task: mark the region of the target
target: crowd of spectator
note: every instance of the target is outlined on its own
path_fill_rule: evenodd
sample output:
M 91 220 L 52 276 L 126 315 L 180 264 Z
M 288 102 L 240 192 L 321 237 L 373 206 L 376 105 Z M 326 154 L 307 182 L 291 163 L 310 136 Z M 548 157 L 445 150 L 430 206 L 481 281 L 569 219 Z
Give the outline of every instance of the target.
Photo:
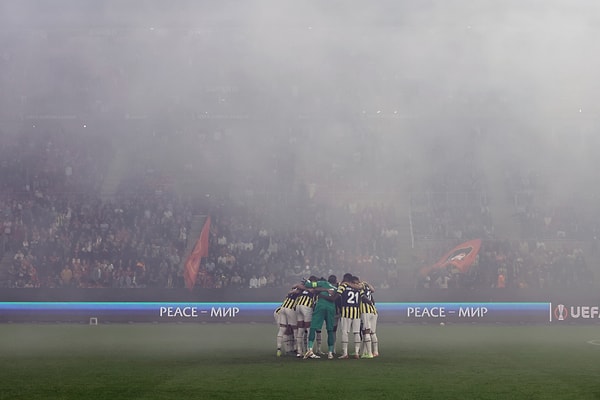
M 440 268 L 432 271 L 427 275 L 420 275 L 417 284 L 419 288 L 520 288 L 549 289 L 573 289 L 592 288 L 594 279 L 593 272 L 584 255 L 584 251 L 581 243 L 555 241 L 547 243 L 540 240 L 484 240 L 476 262 L 471 267 L 467 273 L 454 273 L 451 268 Z M 438 261 L 437 257 L 442 257 L 433 249 L 423 261 L 421 265 L 428 266 Z
M 20 243 L 14 256 L 14 261 L 9 271 L 11 287 L 104 287 L 129 288 L 153 286 L 158 287 L 174 287 L 182 257 L 187 241 L 187 231 L 191 214 L 186 206 L 171 198 L 146 196 L 105 203 L 94 201 L 61 208 L 59 204 L 50 203 L 52 208 L 41 210 L 49 224 L 37 223 L 19 226 L 14 235 L 14 243 Z
M 250 207 L 244 202 L 213 197 L 204 204 L 180 200 L 152 169 L 122 181 L 116 195 L 107 200 L 101 198 L 100 191 L 106 169 L 112 159 L 110 146 L 93 137 L 75 139 L 61 131 L 44 135 L 8 135 L 3 139 L 2 212 L 5 248 L 13 255 L 6 285 L 12 287 L 165 287 L 182 287 L 181 267 L 188 242 L 193 214 L 210 213 L 214 221 L 211 233 L 210 255 L 203 263 L 197 285 L 204 287 L 253 287 L 286 285 L 310 274 L 323 275 L 351 270 L 368 273 L 381 284 L 390 285 L 397 265 L 397 218 L 394 209 L 383 205 L 366 207 L 354 203 L 344 207 L 319 205 L 308 198 L 296 199 L 293 216 L 288 215 L 287 224 L 272 216 L 278 207 L 259 202 L 260 206 Z M 282 207 L 277 212 L 290 212 Z
M 415 240 L 459 240 L 476 237 L 487 238 L 494 238 L 494 226 L 485 184 L 485 178 L 481 166 L 477 166 L 472 156 L 462 158 L 447 156 L 438 160 L 437 173 L 430 178 L 425 180 L 419 189 L 410 194 L 410 211 L 412 230 Z
M 447 240 L 477 237 L 492 238 L 494 234 L 494 226 L 486 194 L 482 192 L 422 192 L 411 194 L 411 219 L 415 240 Z
M 10 287 L 117 287 L 174 286 L 187 240 L 187 235 L 192 213 L 190 206 L 168 192 L 158 189 L 153 175 L 134 177 L 124 183 L 125 190 L 121 190 L 110 200 L 102 200 L 99 187 L 111 158 L 110 144 L 96 137 L 80 137 L 59 132 L 43 135 L 6 135 L 2 141 L 2 207 L 3 245 L 8 254 L 14 254 L 12 262 L 8 268 L 6 285 Z
M 357 201 L 357 192 L 410 192 L 410 227 L 414 240 L 438 243 L 425 262 L 431 263 L 452 244 L 476 237 L 486 239 L 474 275 L 459 283 L 466 286 L 573 287 L 586 284 L 591 278 L 580 246 L 545 246 L 551 240 L 592 240 L 596 250 L 600 226 L 586 216 L 576 201 L 550 205 L 539 175 L 517 168 L 506 176 L 506 192 L 513 198 L 522 238 L 536 238 L 535 242 L 497 242 L 482 165 L 478 148 L 484 138 L 472 119 L 448 123 L 421 115 L 441 116 L 448 107 L 465 108 L 456 115 L 482 115 L 500 105 L 496 95 L 485 104 L 486 89 L 460 89 L 444 93 L 428 83 L 430 74 L 401 76 L 395 66 L 382 64 L 376 74 L 361 74 L 386 46 L 342 47 L 336 31 L 290 27 L 299 33 L 294 50 L 309 62 L 322 59 L 313 45 L 314 35 L 321 34 L 321 47 L 336 51 L 326 67 L 336 71 L 336 78 L 293 79 L 283 63 L 271 74 L 268 66 L 274 43 L 266 43 L 260 52 L 251 31 L 209 24 L 201 29 L 179 26 L 171 29 L 135 24 L 135 28 L 11 29 L 0 40 L 0 118 L 28 127 L 18 134 L 0 132 L 0 213 L 2 254 L 12 255 L 4 286 L 18 287 L 136 288 L 141 287 L 182 288 L 181 268 L 195 238 L 190 236 L 195 215 L 211 215 L 210 255 L 202 261 L 197 285 L 204 288 L 235 287 L 253 288 L 288 285 L 302 277 L 352 271 L 380 287 L 405 285 L 406 260 L 399 266 L 399 251 L 407 246 L 406 210 L 371 200 Z M 107 198 L 101 191 L 117 149 L 127 147 L 127 172 L 118 189 Z M 122 131 L 138 129 L 124 138 L 85 134 L 87 116 L 93 121 L 112 121 Z M 185 197 L 175 189 L 169 172 L 182 181 L 202 180 L 210 197 Z M 79 133 L 66 133 L 60 125 L 79 124 Z M 376 107 L 368 93 L 387 93 Z M 266 67 L 257 69 L 251 53 L 264 58 Z M 223 63 L 223 48 L 240 62 Z M 213 189 L 222 180 L 229 184 L 220 196 Z M 503 135 L 497 135 L 498 147 L 505 146 Z M 382 41 L 390 35 L 380 31 Z
M 107 199 L 101 196 L 102 182 L 115 153 L 109 142 L 95 136 L 76 136 L 57 131 L 44 134 L 3 135 L 0 141 L 2 195 L 0 199 L 3 247 L 12 257 L 4 285 L 11 287 L 143 288 L 183 288 L 182 269 L 186 255 L 196 238 L 189 237 L 195 215 L 210 215 L 213 222 L 210 234 L 209 256 L 203 259 L 196 285 L 202 288 L 251 288 L 287 286 L 309 275 L 326 276 L 351 271 L 366 278 L 378 287 L 406 287 L 406 265 L 399 265 L 397 257 L 404 244 L 399 237 L 405 211 L 389 204 L 327 203 L 312 196 L 310 187 L 291 189 L 287 196 L 280 193 L 276 203 L 266 201 L 256 193 L 183 199 L 175 193 L 173 185 L 152 166 L 134 169 L 125 177 L 114 195 Z M 553 288 L 586 286 L 593 280 L 581 247 L 571 245 L 547 246 L 541 237 L 536 241 L 505 242 L 493 240 L 490 214 L 484 193 L 474 191 L 460 192 L 428 192 L 412 198 L 413 203 L 431 213 L 433 238 L 457 243 L 477 236 L 485 239 L 478 261 L 471 274 L 439 280 L 437 275 L 417 284 L 430 286 Z M 432 264 L 447 247 L 439 245 L 422 262 Z
M 311 218 L 286 226 L 267 224 L 269 208 L 256 209 L 251 213 L 248 209 L 223 202 L 210 214 L 213 221 L 209 257 L 201 269 L 198 285 L 204 287 L 224 287 L 229 286 L 242 287 L 289 286 L 303 277 L 312 275 L 325 276 L 332 274 L 340 275 L 349 270 L 369 277 L 370 281 L 381 286 L 399 285 L 397 271 L 399 267 L 395 256 L 398 250 L 397 231 L 394 226 L 397 220 L 393 209 L 384 207 L 346 208 L 319 207 L 309 205 Z
M 533 171 L 527 171 L 515 169 L 505 175 L 505 181 L 506 191 L 511 198 L 514 209 L 514 217 L 518 222 L 521 230 L 520 235 L 524 238 L 537 238 L 541 240 L 558 240 L 563 239 L 581 241 L 597 240 L 600 229 L 600 219 L 596 218 L 595 208 L 597 200 L 584 193 L 563 193 L 561 201 L 551 200 L 557 198 L 548 193 L 548 182 L 542 178 L 540 174 Z

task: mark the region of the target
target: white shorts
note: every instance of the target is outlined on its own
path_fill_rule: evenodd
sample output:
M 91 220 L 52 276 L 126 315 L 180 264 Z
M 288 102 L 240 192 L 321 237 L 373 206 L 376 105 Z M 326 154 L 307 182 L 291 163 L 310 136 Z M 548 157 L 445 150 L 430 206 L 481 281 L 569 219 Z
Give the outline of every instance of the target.
M 360 332 L 360 324 L 361 320 L 359 318 L 353 319 L 342 317 L 340 320 L 339 325 L 340 323 L 339 328 L 341 332 L 347 332 L 356 333 Z
M 313 311 L 312 307 L 310 307 L 303 305 L 297 305 L 296 308 L 297 321 L 300 322 L 302 321 L 307 322 L 311 322 L 312 318 Z
M 280 308 L 278 312 L 278 310 L 275 310 L 273 314 L 274 318 L 276 324 L 282 324 L 283 317 L 283 313 Z
M 361 315 L 361 319 L 363 326 L 363 330 L 370 330 L 371 333 L 376 332 L 377 320 L 378 315 L 374 313 L 364 313 L 362 314 Z
M 279 314 L 283 316 L 281 318 L 279 324 L 282 325 L 286 325 L 297 326 L 297 320 L 296 311 L 292 309 L 286 308 L 282 308 Z

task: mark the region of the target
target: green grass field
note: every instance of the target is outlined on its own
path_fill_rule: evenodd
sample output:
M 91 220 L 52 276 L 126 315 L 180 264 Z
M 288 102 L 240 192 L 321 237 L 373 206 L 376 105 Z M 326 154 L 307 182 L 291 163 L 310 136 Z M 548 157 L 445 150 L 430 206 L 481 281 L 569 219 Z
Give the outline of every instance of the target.
M 381 356 L 375 359 L 345 360 L 300 360 L 293 357 L 275 358 L 275 325 L 265 324 L 102 324 L 96 326 L 61 324 L 1 324 L 0 329 L 0 399 L 14 400 L 57 399 L 274 399 L 292 398 L 370 399 L 600 399 L 600 327 L 595 326 L 409 325 L 381 325 L 378 330 Z

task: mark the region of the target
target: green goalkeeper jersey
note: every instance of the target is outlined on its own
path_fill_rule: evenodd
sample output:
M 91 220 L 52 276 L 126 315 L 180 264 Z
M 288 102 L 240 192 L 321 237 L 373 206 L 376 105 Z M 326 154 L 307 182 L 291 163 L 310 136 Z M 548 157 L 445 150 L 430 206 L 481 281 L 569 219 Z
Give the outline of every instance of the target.
M 304 284 L 305 287 L 310 288 L 322 288 L 325 290 L 319 293 L 324 296 L 330 296 L 329 292 L 327 291 L 331 289 L 335 291 L 336 289 L 337 288 L 327 281 L 320 280 L 315 282 L 314 282 L 307 280 Z M 324 301 L 317 301 L 317 304 L 321 303 L 321 305 L 332 306 L 334 306 L 334 302 Z

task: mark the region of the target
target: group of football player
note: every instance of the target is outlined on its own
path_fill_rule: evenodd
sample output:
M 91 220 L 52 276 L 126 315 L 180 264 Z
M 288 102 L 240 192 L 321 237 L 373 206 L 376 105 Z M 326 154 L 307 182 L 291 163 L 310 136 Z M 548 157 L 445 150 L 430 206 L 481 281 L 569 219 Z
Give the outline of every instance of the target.
M 338 359 L 359 358 L 373 358 L 379 356 L 378 340 L 376 332 L 377 322 L 377 311 L 373 295 L 374 289 L 370 284 L 347 272 L 340 283 L 335 275 L 330 275 L 328 279 L 312 276 L 291 288 L 282 303 L 274 312 L 275 321 L 278 325 L 277 342 L 277 357 L 287 354 L 306 359 L 318 359 L 325 355 L 328 359 L 334 359 L 338 330 L 340 334 L 341 352 Z M 327 333 L 327 351 L 322 351 L 322 336 L 323 326 Z M 350 354 L 348 350 L 351 336 L 354 347 L 354 353 Z

